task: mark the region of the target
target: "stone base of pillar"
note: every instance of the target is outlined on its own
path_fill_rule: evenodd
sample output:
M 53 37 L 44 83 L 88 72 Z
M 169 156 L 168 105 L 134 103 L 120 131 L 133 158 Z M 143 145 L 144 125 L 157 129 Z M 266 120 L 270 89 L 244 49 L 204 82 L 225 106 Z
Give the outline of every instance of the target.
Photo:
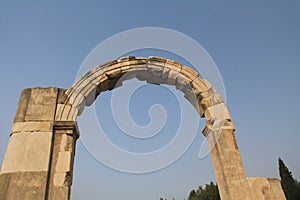
M 254 178 L 247 178 L 251 191 L 252 195 L 255 200 L 266 200 L 264 199 L 273 200 L 286 200 L 286 198 L 282 189 L 281 184 L 279 179 L 271 178 L 256 177 Z

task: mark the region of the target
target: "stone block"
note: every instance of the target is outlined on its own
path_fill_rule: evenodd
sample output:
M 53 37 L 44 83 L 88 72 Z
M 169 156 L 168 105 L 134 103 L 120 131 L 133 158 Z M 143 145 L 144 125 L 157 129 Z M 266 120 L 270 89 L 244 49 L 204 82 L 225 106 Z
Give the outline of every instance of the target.
M 265 178 L 260 177 L 257 177 L 253 178 L 247 178 L 251 191 L 253 199 L 258 200 L 264 200 L 266 199 L 271 200 L 275 200 L 275 197 L 271 187 L 267 179 Z
M 66 151 L 70 151 L 71 153 L 73 146 L 73 136 L 71 136 L 67 134 L 62 134 L 62 136 L 60 146 L 60 150 L 61 152 Z
M 122 77 L 124 76 L 121 76 L 117 78 L 113 79 L 110 79 L 105 75 L 100 77 L 102 78 L 99 81 L 99 83 L 96 90 L 96 96 L 102 92 L 104 91 L 111 90 L 118 87 L 122 86 L 122 81 L 123 81 Z
M 52 139 L 52 132 L 21 132 L 13 134 L 10 138 L 9 143 L 7 149 L 2 165 L 1 173 L 7 173 L 23 171 L 28 171 L 26 172 L 35 171 L 46 171 L 48 170 L 50 151 Z
M 67 92 L 66 94 L 67 89 L 59 88 L 58 89 L 58 96 L 57 103 L 59 103 L 63 104 L 67 103 L 67 99 L 68 97 Z
M 273 199 L 278 200 L 286 200 L 286 198 L 283 190 L 279 179 L 273 178 L 267 178 L 268 181 L 270 185 L 273 192 L 275 198 Z
M 31 91 L 31 95 L 29 100 L 26 114 L 25 119 L 25 121 L 49 121 L 54 120 L 55 114 L 56 103 L 58 94 L 58 88 L 33 88 Z
M 134 56 L 125 56 L 117 60 L 120 62 L 121 61 L 129 61 L 134 60 L 137 58 Z
M 3 200 L 37 200 L 44 199 L 46 193 L 47 175 L 47 171 L 43 171 L 39 172 L 21 172 L 9 173 L 1 174 L 0 177 L 0 199 Z
M 184 97 L 196 108 L 197 107 L 199 107 L 197 96 L 192 92 L 192 90 L 190 90 L 190 91 L 185 93 Z
M 204 104 L 197 104 L 199 105 L 195 108 L 199 108 L 198 109 L 197 111 L 199 115 L 202 119 L 203 118 L 205 117 L 204 113 L 205 114 L 206 107 L 204 106 L 202 105 Z
M 80 93 L 75 93 L 70 97 L 69 102 L 69 103 L 74 110 L 76 109 L 78 113 L 78 115 L 80 115 L 84 109 L 85 105 L 85 96 Z M 68 107 L 64 108 L 64 109 L 68 109 L 66 108 Z
M 205 116 L 206 120 L 211 121 L 211 120 L 224 119 L 230 119 L 230 115 L 228 110 L 225 104 L 223 103 L 222 103 L 206 108 L 205 112 Z
M 65 182 L 67 181 L 67 173 L 55 173 L 53 178 L 53 182 L 54 186 L 60 187 L 65 186 Z
M 216 120 L 206 121 L 206 127 L 210 129 L 210 130 L 223 129 L 230 129 L 235 130 L 234 123 L 229 119 L 218 119 Z
M 153 65 L 148 65 L 147 69 L 143 70 L 136 70 L 135 75 L 135 76 L 138 80 L 145 81 L 148 83 L 152 84 L 156 84 L 158 85 L 162 82 L 162 78 L 163 68 L 164 70 L 163 66 Z
M 148 69 L 148 68 L 145 70 L 140 70 L 140 69 L 135 71 L 135 76 L 138 80 L 143 81 L 147 81 L 153 79 L 153 77 L 150 73 Z
M 59 173 L 65 172 L 69 172 L 71 168 L 71 152 L 65 151 L 63 152 L 59 152 L 58 155 L 56 167 L 56 172 L 61 172 Z
M 78 113 L 78 109 L 74 108 L 71 106 L 70 105 L 58 104 L 56 109 L 56 113 L 55 120 L 68 121 L 75 121 Z
M 165 64 L 165 67 L 171 69 L 173 71 L 175 71 L 180 72 L 182 68 L 182 64 L 178 62 L 174 61 L 168 59 Z
M 119 63 L 119 66 L 121 69 L 123 71 L 127 69 L 133 69 L 137 67 L 147 67 L 147 59 L 143 59 L 145 58 L 142 59 L 138 59 L 126 61 L 121 61 L 121 60 L 117 63 Z
M 180 73 L 186 77 L 186 80 L 187 78 L 189 82 L 191 82 L 195 79 L 198 78 L 199 74 L 199 73 L 190 68 L 186 66 L 183 66 L 181 71 Z
M 25 118 L 29 101 L 30 100 L 31 92 L 32 89 L 30 88 L 26 89 L 24 89 L 21 94 L 19 100 L 15 116 L 14 121 L 15 122 L 21 122 L 25 121 Z
M 195 79 L 191 82 L 191 83 L 194 90 L 196 94 L 203 92 L 208 91 L 212 86 L 209 82 L 203 79 L 197 78 Z
M 101 76 L 102 74 L 103 76 L 102 72 L 99 72 L 99 75 L 90 75 L 89 77 L 85 77 L 85 79 L 79 82 L 81 83 L 77 85 L 73 88 L 72 89 L 72 93 L 81 93 L 82 95 L 86 95 L 90 93 L 91 90 L 98 85 L 99 79 Z
M 204 107 L 210 107 L 218 104 L 223 103 L 223 100 L 219 93 L 213 88 L 210 88 L 208 91 L 199 93 L 198 98 L 198 99 L 201 105 L 202 104 L 206 106 Z
M 167 61 L 167 59 L 161 57 L 153 56 L 149 56 L 147 60 L 148 60 L 148 64 L 158 65 L 163 67 Z
M 185 78 L 183 75 L 179 75 L 181 76 L 177 76 L 175 84 L 176 88 L 177 89 L 183 92 L 184 94 L 193 93 L 192 87 L 190 83 Z
M 70 199 L 70 195 L 69 188 L 67 187 L 55 187 L 51 193 L 50 191 L 49 198 L 48 196 L 47 200 L 66 200 Z
M 136 66 L 134 70 L 135 70 L 136 73 L 143 72 L 148 72 L 148 65 L 146 64 L 144 65 L 140 65 Z
M 105 71 L 105 75 L 109 78 L 107 79 L 112 79 L 119 78 L 121 75 L 122 77 L 121 68 L 113 68 L 115 69 L 107 70 Z
M 97 85 L 91 83 L 89 86 L 84 88 L 82 92 L 83 96 L 84 94 L 85 105 L 88 106 L 93 105 L 91 104 L 95 101 L 96 97 Z
M 99 78 L 99 83 L 97 87 L 97 93 L 104 92 L 102 91 L 107 91 L 109 88 L 109 82 L 110 82 L 107 76 L 105 74 L 103 75 Z
M 119 60 L 115 61 L 114 61 L 104 67 L 100 68 L 104 70 L 104 73 L 108 71 L 120 68 L 121 64 L 119 63 L 123 61 L 117 61 Z M 125 60 L 124 62 L 126 62 Z
M 9 173 L 5 173 L 7 174 L 0 174 L 0 200 L 3 200 L 8 199 L 6 198 L 10 183 L 11 179 L 11 174 Z
M 164 68 L 163 66 L 153 65 L 148 65 L 148 70 L 153 77 L 157 77 L 161 78 L 163 73 Z
M 180 74 L 178 71 L 171 70 L 170 68 L 165 67 L 163 70 L 162 74 L 162 78 L 161 83 L 164 83 L 170 85 L 175 85 L 177 77 L 181 75 Z
M 121 73 L 124 74 L 135 71 L 135 69 L 136 65 L 127 65 L 127 63 L 124 63 L 124 67 L 122 64 L 120 68 L 121 69 Z
M 77 81 L 65 92 L 68 98 L 68 102 L 72 100 L 69 100 L 70 96 L 74 96 L 74 94 L 80 93 L 84 93 L 83 89 L 84 90 L 85 88 L 85 90 L 91 86 L 89 85 L 95 86 L 93 85 L 98 85 L 99 81 L 102 77 L 106 77 L 107 78 L 104 73 L 105 71 L 105 69 L 99 69 L 93 73 L 87 73 Z
M 53 124 L 52 122 L 48 122 L 42 121 L 40 122 L 18 122 L 14 123 L 11 130 L 11 134 L 22 132 L 51 132 L 53 129 Z

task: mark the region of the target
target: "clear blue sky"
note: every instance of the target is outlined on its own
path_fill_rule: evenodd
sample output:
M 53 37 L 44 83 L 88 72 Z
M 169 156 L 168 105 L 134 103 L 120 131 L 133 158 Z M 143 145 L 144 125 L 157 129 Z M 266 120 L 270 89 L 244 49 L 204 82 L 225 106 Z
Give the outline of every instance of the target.
M 0 115 L 0 164 L 3 159 L 9 137 L 10 130 L 20 94 L 23 89 L 29 87 L 50 86 L 68 88 L 74 82 L 78 68 L 89 52 L 102 41 L 119 32 L 134 28 L 151 26 L 168 28 L 179 31 L 191 37 L 198 42 L 206 49 L 218 66 L 226 88 L 227 104 L 236 128 L 236 136 L 246 173 L 248 177 L 278 177 L 278 167 L 277 160 L 279 156 L 285 161 L 295 178 L 300 179 L 300 133 L 299 118 L 300 86 L 298 77 L 300 73 L 300 1 L 228 1 L 224 2 L 214 1 L 73 1 L 10 1 L 0 0 L 0 88 L 1 92 Z M 98 162 L 88 153 L 79 138 L 77 145 L 74 181 L 72 189 L 72 199 L 144 199 L 149 200 L 161 197 L 184 199 L 190 190 L 215 179 L 209 156 L 204 159 L 199 160 L 197 156 L 203 136 L 199 133 L 191 147 L 178 161 L 166 168 L 153 173 L 136 175 L 118 172 L 107 167 Z M 148 124 L 147 111 L 149 104 L 158 101 L 168 109 L 168 93 L 159 98 L 143 104 L 137 103 L 139 109 L 132 109 L 133 117 L 139 124 Z M 123 141 L 122 133 L 108 120 L 104 127 L 113 132 L 115 141 Z M 100 119 L 102 114 L 100 110 L 110 103 L 107 93 L 97 100 L 97 112 Z M 153 86 L 145 89 L 155 95 L 163 94 L 164 89 Z M 166 138 L 171 138 L 170 132 L 175 128 L 171 123 L 170 128 L 165 129 Z M 170 115 L 172 120 L 177 120 L 179 114 L 176 112 Z M 129 150 L 131 142 L 119 143 Z M 134 101 L 141 102 L 142 89 Z M 150 143 L 154 145 L 146 148 L 156 148 L 155 143 Z M 159 57 L 164 53 L 156 52 Z M 145 151 L 141 145 L 140 150 Z

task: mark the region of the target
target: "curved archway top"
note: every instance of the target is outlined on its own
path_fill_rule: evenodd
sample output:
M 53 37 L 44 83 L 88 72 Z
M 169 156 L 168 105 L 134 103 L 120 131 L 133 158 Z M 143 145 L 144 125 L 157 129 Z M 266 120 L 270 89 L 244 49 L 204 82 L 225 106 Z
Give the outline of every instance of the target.
M 206 126 L 203 132 L 208 129 L 213 130 L 220 129 L 234 129 L 234 125 L 231 121 L 229 112 L 220 95 L 212 86 L 209 82 L 203 79 L 199 78 L 199 73 L 190 68 L 172 60 L 153 56 L 146 58 L 141 58 L 132 56 L 128 56 L 119 59 L 107 62 L 96 67 L 89 71 L 73 84 L 66 92 L 67 97 L 64 103 L 58 105 L 58 112 L 56 116 L 56 120 L 65 121 L 75 121 L 77 117 L 81 114 L 85 106 L 90 106 L 101 92 L 114 89 L 121 86 L 123 81 L 135 78 L 153 84 L 163 84 L 174 85 L 176 88 L 184 93 L 185 97 L 195 108 L 201 117 L 206 117 Z

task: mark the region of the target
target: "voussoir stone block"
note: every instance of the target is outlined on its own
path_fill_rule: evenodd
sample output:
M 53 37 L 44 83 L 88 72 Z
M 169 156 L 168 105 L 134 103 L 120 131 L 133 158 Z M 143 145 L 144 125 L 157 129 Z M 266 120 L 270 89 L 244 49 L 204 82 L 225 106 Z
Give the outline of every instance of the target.
M 76 116 L 77 116 L 78 112 L 78 108 L 75 108 L 69 105 L 62 104 L 58 104 L 56 109 L 56 113 L 55 120 L 68 121 L 73 121 Z
M 97 85 L 96 94 L 100 94 L 100 92 L 101 92 L 114 89 L 115 88 L 122 86 L 122 77 L 124 76 L 118 76 L 118 78 L 114 78 L 110 79 L 105 75 L 99 78 L 99 81 Z
M 209 82 L 204 79 L 202 79 L 196 78 L 198 79 L 194 79 L 191 83 L 195 92 L 195 93 L 199 94 L 197 93 L 201 93 L 209 90 L 212 86 Z
M 148 65 L 148 70 L 152 76 L 153 75 L 155 77 L 162 77 L 162 75 L 164 68 L 163 66 L 153 65 Z
M 180 73 L 184 75 L 186 78 L 187 80 L 188 78 L 189 82 L 191 82 L 195 79 L 198 78 L 199 74 L 199 73 L 190 68 L 186 66 L 183 66 L 181 71 Z
M 197 110 L 199 106 L 198 102 L 198 99 L 196 95 L 193 91 L 194 90 L 190 90 L 188 91 L 187 91 L 183 94 L 185 94 L 184 96 Z
M 175 85 L 176 83 L 176 81 L 177 77 L 181 75 L 178 71 L 171 70 L 170 68 L 165 67 L 162 73 L 162 79 L 165 81 L 163 82 L 169 85 Z
M 149 56 L 148 59 L 147 58 L 149 64 L 164 66 L 167 61 L 167 59 L 161 57 L 153 56 Z
M 126 61 L 128 62 L 123 62 L 119 63 L 122 75 L 123 74 L 124 74 L 135 71 L 136 66 L 140 63 L 138 61 L 134 62 L 134 63 L 133 65 L 131 61 Z
M 178 62 L 174 61 L 168 59 L 165 64 L 165 67 L 175 71 L 180 72 L 182 68 L 182 64 Z
M 204 107 L 210 107 L 218 104 L 223 103 L 223 100 L 219 93 L 218 94 L 214 88 L 210 88 L 209 90 L 201 93 L 199 93 L 198 98 L 198 99 L 201 105 L 202 104 L 206 106 Z
M 115 69 L 107 70 L 106 70 L 105 74 L 108 78 L 109 79 L 114 79 L 120 77 L 122 75 L 121 70 L 121 68 L 113 68 Z
M 122 71 L 126 70 L 127 71 L 129 69 L 134 69 L 138 67 L 145 67 L 143 68 L 147 67 L 147 60 L 145 59 L 137 59 L 135 60 L 123 61 L 119 61 L 118 63 L 120 68 L 121 68 Z
M 192 87 L 191 85 L 183 75 L 179 75 L 181 76 L 177 76 L 175 84 L 176 88 L 177 89 L 181 91 L 185 94 L 192 93 L 193 91 Z
M 63 104 L 67 103 L 67 100 L 68 96 L 66 92 L 67 92 L 67 90 L 62 88 L 57 89 L 60 90 L 58 92 L 58 96 L 57 103 L 59 103 Z

